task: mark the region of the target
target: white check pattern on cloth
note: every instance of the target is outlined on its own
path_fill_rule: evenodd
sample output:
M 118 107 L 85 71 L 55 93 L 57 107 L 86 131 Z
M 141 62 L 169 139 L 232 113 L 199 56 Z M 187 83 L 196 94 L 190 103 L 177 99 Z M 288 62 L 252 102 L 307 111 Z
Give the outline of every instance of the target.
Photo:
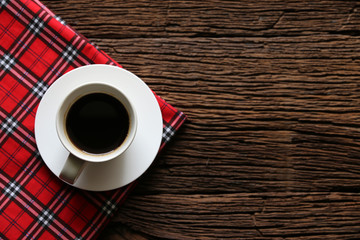
M 55 18 L 57 20 L 62 24 L 65 25 L 66 23 L 62 18 L 56 15 Z
M 78 54 L 78 53 L 77 49 L 72 46 L 73 45 L 68 45 L 62 53 L 62 58 L 66 60 L 68 62 L 72 62 L 74 59 Z
M 9 1 L 10 0 L 1 0 L 0 3 L 0 7 L 5 7 Z
M 104 205 L 103 204 L 102 211 L 107 215 L 112 215 L 110 214 L 114 213 L 115 207 L 116 209 L 116 204 L 115 204 L 108 200 Z
M 16 128 L 18 125 L 18 121 L 11 116 L 10 116 L 5 119 L 5 120 L 1 125 L 1 130 L 5 132 L 5 134 L 8 134 L 12 132 L 14 128 Z
M 10 199 L 16 197 L 21 190 L 21 185 L 20 185 L 15 181 L 11 182 L 9 182 L 9 184 L 5 187 L 3 191 L 6 196 Z
M 42 30 L 44 27 L 44 23 L 39 17 L 35 17 L 32 21 L 28 27 L 28 30 L 32 32 L 35 35 L 39 34 Z
M 54 214 L 47 210 L 44 210 L 40 216 L 39 214 L 38 221 L 41 225 L 42 223 L 42 226 L 47 226 L 52 222 L 54 218 Z
M 0 68 L 2 68 L 6 71 L 10 71 L 15 64 L 16 63 L 14 58 L 9 54 L 4 54 L 0 60 Z
M 45 93 L 48 88 L 47 84 L 40 80 L 33 86 L 32 90 L 33 94 L 37 96 L 39 98 L 41 98 Z
M 162 135 L 163 141 L 167 142 L 170 141 L 171 137 L 174 135 L 176 130 L 170 125 L 166 125 L 163 129 L 163 133 Z

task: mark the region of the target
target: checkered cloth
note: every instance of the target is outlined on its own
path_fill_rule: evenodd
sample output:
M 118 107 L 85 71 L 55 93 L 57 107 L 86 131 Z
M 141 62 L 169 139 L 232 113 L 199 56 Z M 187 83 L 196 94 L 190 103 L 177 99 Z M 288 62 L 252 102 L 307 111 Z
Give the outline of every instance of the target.
M 103 192 L 93 192 L 76 189 L 60 181 L 44 164 L 37 150 L 34 134 L 34 123 L 37 107 L 42 97 L 50 85 L 58 78 L 65 73 L 80 66 L 95 63 L 117 65 L 112 59 L 62 21 L 38 1 L 26 0 L 0 0 L 0 191 L 0 239 L 84 239 L 95 238 L 103 228 L 134 186 L 136 181 L 120 189 Z M 164 128 L 161 149 L 172 138 L 177 129 L 181 126 L 185 119 L 184 114 L 180 112 L 155 95 L 162 111 L 164 123 Z

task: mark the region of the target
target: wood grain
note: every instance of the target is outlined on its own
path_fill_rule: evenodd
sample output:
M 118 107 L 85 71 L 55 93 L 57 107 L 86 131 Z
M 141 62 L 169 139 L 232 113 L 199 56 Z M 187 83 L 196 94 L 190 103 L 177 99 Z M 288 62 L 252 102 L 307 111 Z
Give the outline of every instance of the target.
M 174 139 L 159 156 L 102 235 L 101 239 L 204 239 L 241 238 L 268 239 L 278 238 L 299 239 L 360 239 L 360 91 L 360 24 L 359 3 L 355 1 L 162 1 L 68 0 L 64 1 L 45 0 L 45 4 L 72 26 L 91 40 L 126 68 L 138 75 L 156 92 L 171 104 L 185 112 L 190 118 Z
M 314 238 L 323 239 L 329 237 L 345 238 L 359 236 L 358 229 L 360 222 L 360 216 L 358 202 L 360 198 L 359 194 L 337 193 L 272 193 L 249 194 L 240 193 L 230 194 L 195 194 L 191 195 L 163 194 L 149 195 L 145 197 L 141 196 L 133 196 L 124 206 L 115 220 L 124 221 L 134 229 L 159 238 L 179 238 L 188 239 L 197 238 L 205 239 L 220 236 L 224 238 L 278 238 L 283 237 L 290 238 Z M 169 226 L 174 226 L 173 231 L 168 231 Z

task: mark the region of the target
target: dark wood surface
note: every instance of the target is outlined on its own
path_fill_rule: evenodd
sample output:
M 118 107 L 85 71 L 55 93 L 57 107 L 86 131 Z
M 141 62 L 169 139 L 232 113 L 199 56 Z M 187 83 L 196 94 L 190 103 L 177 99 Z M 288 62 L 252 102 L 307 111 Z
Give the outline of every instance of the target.
M 360 19 L 360 2 L 356 1 L 184 1 L 44 0 L 45 4 L 68 23 L 91 40 L 126 68 L 138 75 L 156 92 L 170 103 L 186 113 L 189 119 L 175 138 L 159 156 L 100 237 L 107 240 L 134 239 L 241 239 L 246 238 L 269 239 L 275 238 L 304 239 L 360 239 Z

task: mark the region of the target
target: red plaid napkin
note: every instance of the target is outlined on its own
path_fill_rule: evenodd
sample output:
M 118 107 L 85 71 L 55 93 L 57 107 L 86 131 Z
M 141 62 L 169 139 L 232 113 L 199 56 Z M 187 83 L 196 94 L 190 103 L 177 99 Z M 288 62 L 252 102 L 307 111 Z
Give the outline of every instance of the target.
M 0 0 L 0 187 L 1 191 L 0 200 L 0 238 L 11 239 L 87 239 L 96 237 L 126 197 L 130 190 L 135 186 L 135 182 L 117 190 L 102 192 L 93 192 L 80 190 L 65 184 L 52 174 L 43 162 L 37 150 L 34 134 L 34 122 L 37 107 L 43 95 L 50 85 L 61 75 L 79 66 L 96 63 L 101 64 L 118 64 L 90 42 L 67 25 L 38 1 L 24 0 Z M 164 122 L 164 128 L 161 149 L 168 142 L 185 120 L 185 115 L 177 110 L 155 95 L 161 108 Z

